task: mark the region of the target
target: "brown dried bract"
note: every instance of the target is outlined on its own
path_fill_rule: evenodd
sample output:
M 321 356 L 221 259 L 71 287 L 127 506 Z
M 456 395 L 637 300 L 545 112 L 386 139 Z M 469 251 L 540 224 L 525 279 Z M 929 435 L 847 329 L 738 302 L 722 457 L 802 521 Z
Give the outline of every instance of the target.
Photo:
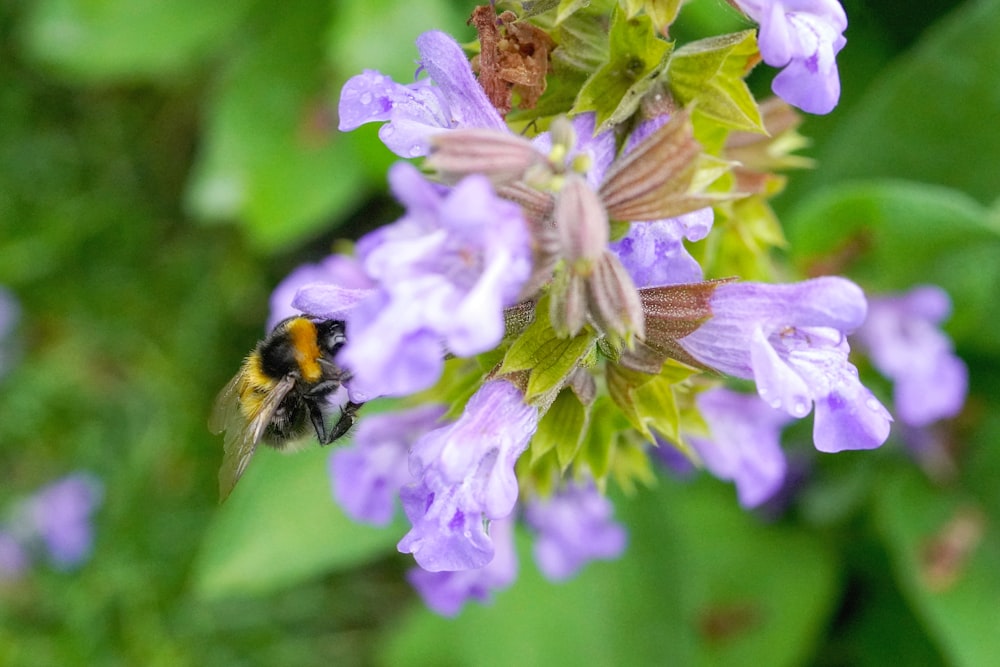
M 549 54 L 556 45 L 546 32 L 529 23 L 518 21 L 516 15 L 509 11 L 503 12 L 498 18 L 493 7 L 488 4 L 476 8 L 468 21 L 478 32 L 481 50 L 477 58 L 480 83 L 494 106 L 503 117 L 511 110 L 514 92 L 520 96 L 519 107 L 528 109 L 533 108 L 545 89 L 549 62 Z

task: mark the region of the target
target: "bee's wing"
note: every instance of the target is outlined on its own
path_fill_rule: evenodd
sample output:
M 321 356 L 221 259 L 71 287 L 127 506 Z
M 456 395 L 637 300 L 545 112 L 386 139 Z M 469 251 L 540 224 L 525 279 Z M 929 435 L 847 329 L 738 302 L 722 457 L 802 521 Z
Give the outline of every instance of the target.
M 244 379 L 244 373 L 241 369 L 226 385 L 219 393 L 214 403 L 208 422 L 209 431 L 215 435 L 229 429 L 236 417 L 240 416 L 239 403 L 239 387 Z
M 226 387 L 220 395 L 209 426 L 215 427 L 219 423 L 225 424 L 219 430 L 225 429 L 224 458 L 219 472 L 220 502 L 226 499 L 244 472 L 271 419 L 285 397 L 295 384 L 295 379 L 287 375 L 275 385 L 264 397 L 256 408 L 255 414 L 248 417 L 242 414 L 239 405 L 238 379 Z

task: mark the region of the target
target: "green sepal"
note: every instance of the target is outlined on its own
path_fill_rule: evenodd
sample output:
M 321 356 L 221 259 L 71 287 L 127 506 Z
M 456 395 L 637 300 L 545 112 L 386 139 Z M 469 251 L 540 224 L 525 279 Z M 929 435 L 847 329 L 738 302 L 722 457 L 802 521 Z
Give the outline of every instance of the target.
M 673 387 L 699 371 L 679 363 L 667 362 L 659 375 L 651 375 L 617 365 L 609 365 L 606 376 L 609 395 L 633 427 L 646 439 L 651 442 L 655 439 L 654 430 L 674 441 L 680 440 L 680 413 Z
M 742 130 L 766 133 L 758 107 L 743 78 L 759 54 L 754 30 L 747 30 L 738 33 L 708 38 L 687 44 L 673 53 L 667 68 L 667 78 L 670 89 L 676 99 L 685 106 L 694 104 L 697 112 L 727 127 Z
M 775 270 L 771 250 L 788 246 L 780 222 L 763 196 L 755 195 L 716 208 L 716 227 L 719 231 L 707 240 L 705 263 L 708 276 L 739 275 L 745 280 L 769 282 L 775 280 Z
M 650 463 L 649 455 L 646 447 L 622 437 L 616 449 L 611 469 L 611 476 L 620 488 L 627 494 L 635 494 L 637 482 L 647 487 L 653 487 L 656 482 L 656 476 Z
M 570 114 L 576 114 L 588 111 L 596 112 L 596 133 L 628 119 L 637 109 L 645 93 L 649 91 L 664 70 L 672 45 L 657 36 L 651 19 L 646 15 L 628 19 L 623 12 L 617 10 L 613 13 L 609 41 L 609 56 L 607 61 L 586 81 Z
M 567 388 L 561 391 L 540 421 L 536 432 L 532 439 L 530 446 L 531 462 L 533 466 L 543 456 L 563 443 L 564 451 L 572 450 L 571 458 L 579 447 L 587 424 L 587 416 L 586 409 L 573 391 Z
M 628 426 L 628 422 L 611 399 L 605 395 L 596 399 L 591 410 L 588 430 L 582 444 L 579 454 L 574 458 L 576 463 L 588 467 L 597 484 L 602 487 L 611 468 L 615 450 L 622 433 Z
M 536 308 L 536 319 L 514 342 L 508 350 L 499 370 L 499 374 L 528 371 L 529 377 L 525 392 L 525 398 L 528 402 L 558 387 L 589 352 L 595 341 L 595 334 L 587 327 L 575 337 L 561 338 L 554 329 L 549 318 L 548 298 L 542 298 Z
M 624 0 L 624 4 L 627 14 L 630 18 L 635 16 L 639 11 L 644 10 L 646 15 L 650 17 L 655 28 L 662 34 L 666 34 L 667 30 L 677 17 L 681 4 L 681 0 Z

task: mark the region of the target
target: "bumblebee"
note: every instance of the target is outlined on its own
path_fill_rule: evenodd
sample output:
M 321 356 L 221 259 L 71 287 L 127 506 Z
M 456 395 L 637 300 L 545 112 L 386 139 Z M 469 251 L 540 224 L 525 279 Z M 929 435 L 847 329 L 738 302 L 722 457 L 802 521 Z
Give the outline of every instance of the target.
M 259 442 L 280 449 L 305 435 L 312 426 L 321 445 L 329 444 L 346 434 L 351 427 L 362 404 L 349 401 L 340 407 L 340 414 L 335 423 L 329 416 L 332 409 L 329 400 L 350 377 L 349 372 L 335 365 L 334 357 L 346 341 L 344 321 L 325 320 L 308 316 L 294 316 L 281 321 L 248 355 L 239 371 L 222 390 L 216 400 L 209 423 L 209 429 L 217 434 L 225 430 L 224 461 L 219 473 L 220 502 L 226 499 L 242 475 Z

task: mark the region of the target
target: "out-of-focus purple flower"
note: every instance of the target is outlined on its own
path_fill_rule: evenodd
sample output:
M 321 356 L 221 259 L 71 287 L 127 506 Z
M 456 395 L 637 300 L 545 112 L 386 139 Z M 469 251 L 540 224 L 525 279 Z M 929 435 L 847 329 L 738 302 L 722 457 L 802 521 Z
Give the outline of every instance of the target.
M 697 282 L 703 280 L 703 270 L 683 245 L 683 238 L 696 242 L 706 237 L 712 226 L 714 216 L 711 208 L 704 208 L 675 218 L 646 222 L 634 222 L 625 236 L 610 244 L 610 248 L 618 257 L 638 288 Z
M 723 388 L 715 388 L 698 395 L 696 404 L 709 427 L 710 434 L 707 438 L 691 435 L 688 440 L 711 473 L 720 479 L 733 481 L 736 486 L 740 504 L 747 508 L 755 507 L 767 500 L 781 488 L 786 472 L 786 460 L 780 446 L 781 429 L 792 419 L 787 413 L 770 407 L 756 395 L 739 393 Z
M 842 7 L 836 0 L 735 0 L 735 4 L 760 25 L 758 41 L 762 58 L 769 66 L 785 68 L 772 81 L 772 90 L 785 101 L 810 113 L 828 114 L 839 102 L 840 84 L 835 55 L 847 44 L 843 34 L 847 26 L 847 19 Z
M 439 571 L 433 572 L 420 568 L 414 568 L 406 576 L 430 609 L 444 616 L 456 616 L 467 600 L 474 599 L 484 603 L 490 601 L 493 592 L 506 588 L 512 584 L 517 574 L 517 562 L 514 544 L 514 518 L 508 518 L 490 522 L 489 532 L 495 547 L 494 557 L 489 563 L 479 568 L 456 571 Z
M 386 122 L 379 131 L 380 138 L 387 147 L 399 156 L 408 158 L 426 155 L 429 149 L 428 138 L 437 132 L 461 128 L 485 128 L 510 132 L 480 86 L 462 49 L 452 37 L 440 31 L 428 31 L 416 39 L 420 57 L 420 70 L 427 72 L 429 78 L 406 85 L 399 84 L 377 71 L 368 70 L 351 78 L 342 89 L 339 106 L 340 131 L 350 131 L 367 122 Z
M 516 460 L 526 448 L 538 425 L 538 409 L 525 404 L 521 392 L 509 382 L 495 379 L 483 385 L 469 401 L 461 417 L 453 423 L 425 434 L 411 447 L 410 470 L 421 482 L 403 488 L 400 495 L 412 528 L 398 545 L 399 552 L 412 553 L 419 566 L 429 571 L 462 570 L 482 567 L 493 558 L 494 547 L 484 525 L 484 519 L 499 519 L 508 516 L 515 506 L 518 490 L 514 467 Z
M 867 321 L 857 332 L 857 338 L 867 350 L 872 362 L 879 371 L 894 382 L 895 413 L 905 424 L 916 427 L 926 426 L 940 419 L 953 417 L 959 413 L 964 404 L 968 386 L 968 370 L 964 362 L 955 355 L 950 338 L 940 330 L 940 324 L 950 316 L 951 306 L 948 294 L 937 286 L 920 286 L 903 295 L 871 299 Z
M 372 415 L 361 421 L 352 444 L 334 451 L 329 460 L 330 471 L 335 499 L 350 517 L 357 521 L 378 525 L 387 525 L 393 518 L 396 498 L 401 488 L 411 480 L 408 459 L 411 445 L 421 436 L 434 427 L 447 408 L 441 405 L 426 405 L 406 411 Z
M 20 318 L 20 307 L 18 301 L 11 292 L 0 286 L 0 376 L 4 375 L 12 364 L 12 358 L 17 355 L 13 353 L 11 344 L 9 340 Z
M 849 347 L 845 336 L 859 327 L 865 319 L 866 299 L 859 287 L 845 278 L 823 277 L 794 284 L 772 285 L 753 283 L 729 283 L 720 285 L 710 299 L 713 316 L 695 331 L 677 342 L 694 358 L 727 374 L 755 381 L 761 398 L 772 407 L 782 409 L 795 418 L 803 418 L 815 404 L 814 441 L 817 450 L 827 452 L 878 447 L 888 436 L 891 416 L 871 392 L 860 383 L 856 369 L 848 360 Z
M 30 558 L 22 543 L 9 531 L 0 528 L 0 582 L 18 579 L 26 572 L 30 565 Z
M 528 231 L 519 206 L 497 197 L 485 177 L 469 176 L 451 190 L 429 183 L 412 164 L 398 162 L 388 175 L 394 193 L 408 209 L 403 218 L 362 238 L 357 245 L 358 257 L 367 276 L 378 286 L 345 315 L 342 301 L 332 299 L 338 317 L 347 320 L 347 341 L 337 360 L 353 372 L 351 391 L 371 397 L 382 395 L 405 395 L 430 387 L 440 376 L 445 350 L 459 356 L 470 356 L 494 348 L 504 335 L 504 308 L 514 303 L 531 270 L 531 251 Z M 308 305 L 315 316 L 333 316 L 321 303 L 327 292 L 321 284 L 301 288 L 293 304 L 300 309 Z
M 526 505 L 525 518 L 528 525 L 537 534 L 534 546 L 535 559 L 541 572 L 550 580 L 558 581 L 570 578 L 590 560 L 618 558 L 626 546 L 626 534 L 624 529 L 612 520 L 613 506 L 592 484 L 570 484 L 551 497 L 533 500 Z
M 697 471 L 695 464 L 688 456 L 672 443 L 657 436 L 656 446 L 651 447 L 650 451 L 676 479 L 683 480 L 691 479 Z
M 61 568 L 70 568 L 84 561 L 89 555 L 92 548 L 93 534 L 90 517 L 102 500 L 102 486 L 96 478 L 84 473 L 77 473 L 59 480 L 42 489 L 28 501 L 23 511 L 26 520 L 32 528 L 34 534 L 40 538 L 54 564 Z
M 268 322 L 268 331 L 284 319 L 301 313 L 314 314 L 308 307 L 309 303 L 300 303 L 307 308 L 301 309 L 292 305 L 297 293 L 305 286 L 314 286 L 321 291 L 322 303 L 327 317 L 334 319 L 337 311 L 330 306 L 338 298 L 344 300 L 343 314 L 348 313 L 357 303 L 370 294 L 374 286 L 355 258 L 342 255 L 331 255 L 319 263 L 299 266 L 281 281 L 272 293 L 270 300 L 270 314 Z M 329 292 L 336 289 L 336 297 Z

